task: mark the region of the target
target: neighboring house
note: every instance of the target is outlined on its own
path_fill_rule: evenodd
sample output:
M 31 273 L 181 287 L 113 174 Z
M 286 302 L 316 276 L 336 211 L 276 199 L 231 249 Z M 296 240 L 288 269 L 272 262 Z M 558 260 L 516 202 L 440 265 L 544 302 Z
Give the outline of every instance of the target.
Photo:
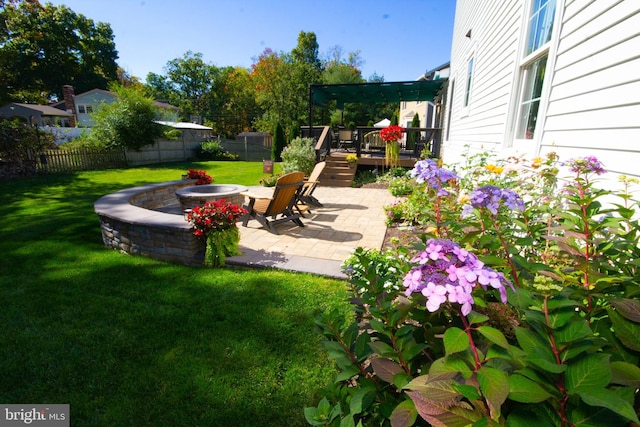
M 428 101 L 405 101 L 400 103 L 399 125 L 403 127 L 410 127 L 414 116 L 417 112 L 420 120 L 420 127 L 437 127 L 436 120 L 436 107 L 435 103 Z M 418 78 L 417 81 L 426 80 L 432 80 L 449 77 L 449 64 L 448 62 L 427 72 Z
M 109 91 L 100 89 L 92 89 L 92 90 L 73 96 L 78 126 L 83 127 L 92 127 L 94 123 L 91 117 L 91 114 L 100 108 L 101 104 L 113 103 L 117 99 L 117 95 Z
M 30 125 L 35 125 L 39 127 L 49 126 L 70 127 L 73 119 L 73 114 L 50 106 L 33 104 L 15 103 L 10 103 L 0 107 L 0 118 L 12 120 L 11 119 L 17 118 L 25 122 Z
M 63 88 L 63 94 L 64 100 L 53 105 L 57 108 L 75 112 L 77 126 L 82 127 L 92 127 L 94 123 L 92 122 L 91 114 L 99 109 L 102 104 L 107 104 L 115 101 L 117 97 L 116 93 L 101 89 L 94 89 L 75 95 L 73 87 L 66 84 Z M 179 108 L 162 101 L 154 101 L 154 104 L 161 109 L 173 113 L 177 116 Z
M 617 173 L 640 177 L 640 31 L 640 1 L 591 0 L 527 0 L 488 2 L 484 0 L 457 0 L 451 58 L 451 67 L 443 143 L 444 161 L 448 163 L 460 162 L 469 145 L 471 152 L 491 150 L 503 153 L 524 153 L 531 156 L 541 156 L 553 150 L 562 160 L 594 154 L 613 175 L 609 179 L 617 179 Z

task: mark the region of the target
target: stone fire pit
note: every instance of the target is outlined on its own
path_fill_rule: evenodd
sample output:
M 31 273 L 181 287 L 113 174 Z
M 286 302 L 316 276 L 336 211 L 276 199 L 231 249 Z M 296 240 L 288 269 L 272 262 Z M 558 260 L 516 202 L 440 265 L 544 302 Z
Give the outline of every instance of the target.
M 179 201 L 182 210 L 191 209 L 196 206 L 204 205 L 204 203 L 222 199 L 237 205 L 242 205 L 245 197 L 240 195 L 241 192 L 246 192 L 248 188 L 240 185 L 232 184 L 207 184 L 187 187 L 179 189 L 175 193 Z

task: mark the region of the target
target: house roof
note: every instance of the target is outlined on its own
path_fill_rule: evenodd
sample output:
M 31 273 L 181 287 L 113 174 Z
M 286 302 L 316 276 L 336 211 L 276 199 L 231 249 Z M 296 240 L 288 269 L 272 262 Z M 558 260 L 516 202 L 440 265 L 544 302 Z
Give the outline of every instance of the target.
M 344 109 L 344 102 L 361 103 L 390 102 L 413 101 L 433 101 L 440 91 L 447 79 L 440 79 L 436 80 L 428 80 L 396 82 L 346 84 L 310 85 L 310 96 L 312 104 L 321 108 L 325 106 L 327 101 L 334 99 L 336 100 L 338 109 Z
M 74 115 L 68 112 L 50 106 L 44 105 L 32 104 L 16 103 L 12 103 L 8 106 L 14 105 L 39 112 L 42 116 L 65 116 L 69 117 Z

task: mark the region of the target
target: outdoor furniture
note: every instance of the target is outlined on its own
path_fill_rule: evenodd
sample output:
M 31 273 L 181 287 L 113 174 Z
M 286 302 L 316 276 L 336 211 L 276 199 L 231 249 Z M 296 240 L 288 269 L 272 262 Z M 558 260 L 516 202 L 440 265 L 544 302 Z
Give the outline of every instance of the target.
M 308 179 L 305 180 L 302 188 L 297 199 L 296 208 L 302 215 L 304 209 L 304 211 L 310 212 L 309 206 L 323 207 L 323 206 L 318 199 L 313 196 L 316 187 L 319 182 L 319 178 L 326 166 L 326 162 L 323 161 L 316 164 Z
M 375 130 L 377 131 L 372 131 L 365 134 L 363 138 L 364 142 L 365 148 L 368 151 L 372 149 L 376 149 L 385 150 L 385 143 L 382 139 L 380 135 L 380 130 Z
M 354 148 L 355 146 L 353 135 L 352 131 L 348 129 L 340 129 L 338 132 L 338 142 L 339 140 L 338 147 L 340 149 L 344 149 L 348 150 L 350 148 Z
M 255 219 L 273 233 L 278 234 L 274 226 L 279 223 L 287 221 L 292 221 L 300 227 L 304 226 L 298 215 L 293 210 L 304 182 L 304 172 L 294 172 L 280 176 L 276 182 L 272 196 L 264 196 L 259 194 L 248 192 L 240 193 L 249 199 L 249 203 L 245 207 L 248 212 L 244 217 L 242 225 L 246 227 L 250 219 Z

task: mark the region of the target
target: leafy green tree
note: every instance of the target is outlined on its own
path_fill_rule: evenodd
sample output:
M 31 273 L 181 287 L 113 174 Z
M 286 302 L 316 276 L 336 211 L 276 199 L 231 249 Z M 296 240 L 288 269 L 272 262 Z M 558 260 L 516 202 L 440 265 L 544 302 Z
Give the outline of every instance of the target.
M 251 69 L 251 76 L 253 81 L 258 104 L 264 111 L 260 118 L 254 122 L 258 130 L 270 130 L 279 122 L 285 129 L 289 130 L 298 123 L 304 122 L 308 119 L 309 101 L 309 84 L 321 82 L 321 62 L 317 55 L 318 46 L 315 34 L 302 32 L 298 35 L 298 45 L 289 53 L 282 52 L 277 53 L 267 48 L 255 61 Z M 288 135 L 288 140 L 292 140 L 292 135 Z
M 94 21 L 74 11 L 63 5 L 57 6 L 48 3 L 43 6 L 36 0 L 7 1 L 0 11 L 0 79 L 6 89 L 0 92 L 0 103 L 13 101 L 34 102 L 45 102 L 54 98 L 62 99 L 62 85 L 72 84 L 79 93 L 96 88 L 106 89 L 109 83 L 117 80 L 117 52 L 115 48 L 114 36 L 109 24 Z
M 18 161 L 27 159 L 27 151 L 30 150 L 37 152 L 45 148 L 55 148 L 54 137 L 52 133 L 41 130 L 36 127 L 28 126 L 25 122 L 18 120 L 0 120 L 0 159 L 7 161 Z
M 137 150 L 147 145 L 153 144 L 157 138 L 163 135 L 163 126 L 154 122 L 159 113 L 151 98 L 145 96 L 139 88 L 127 88 L 113 84 L 109 89 L 118 95 L 117 100 L 111 103 L 105 104 L 94 113 L 93 119 L 95 124 L 86 138 L 89 144 L 109 149 L 123 147 Z
M 197 115 L 204 116 L 215 108 L 215 96 L 214 89 L 219 72 L 218 68 L 210 64 L 205 63 L 201 53 L 195 53 L 189 51 L 184 54 L 182 58 L 177 58 L 169 61 L 165 68 L 169 84 L 172 90 L 170 100 L 182 108 L 182 112 L 185 117 L 193 114 Z
M 315 33 L 301 31 L 298 36 L 298 44 L 291 52 L 294 61 L 301 64 L 305 64 L 309 65 L 311 69 L 321 73 L 322 69 L 322 63 L 318 56 L 319 47 Z
M 408 135 L 407 147 L 412 149 L 415 145 L 415 144 L 419 137 L 419 133 L 415 132 L 413 132 Z M 420 126 L 420 119 L 418 113 L 415 113 L 412 119 L 411 126 L 411 127 L 415 128 L 419 128 Z
M 221 104 L 211 115 L 211 121 L 205 122 L 213 128 L 215 133 L 227 135 L 236 135 L 241 132 L 250 130 L 253 122 L 256 117 L 260 115 L 261 111 L 257 104 L 248 69 L 241 67 L 226 67 L 221 69 L 217 94 Z
M 275 128 L 274 135 L 272 142 L 272 148 L 271 159 L 278 162 L 282 161 L 281 155 L 283 150 L 286 145 L 286 141 L 284 131 L 282 125 L 279 123 L 277 123 Z

